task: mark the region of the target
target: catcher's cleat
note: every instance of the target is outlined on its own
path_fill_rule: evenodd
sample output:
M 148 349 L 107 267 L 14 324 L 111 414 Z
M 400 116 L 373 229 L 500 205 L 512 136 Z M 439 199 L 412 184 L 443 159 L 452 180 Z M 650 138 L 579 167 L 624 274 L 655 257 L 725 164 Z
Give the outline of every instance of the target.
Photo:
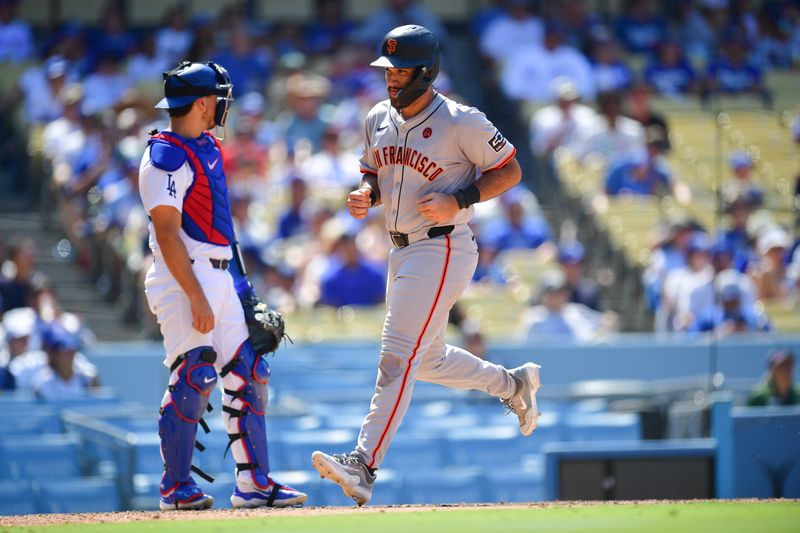
M 308 499 L 307 495 L 293 488 L 282 485 L 270 479 L 270 488 L 264 490 L 257 488 L 251 488 L 246 491 L 236 487 L 230 499 L 233 508 L 274 507 L 279 508 L 301 505 Z
M 528 437 L 536 427 L 536 423 L 540 413 L 537 407 L 536 394 L 540 386 L 540 366 L 533 363 L 528 363 L 508 371 L 517 385 L 516 392 L 512 397 L 500 400 L 509 410 L 518 416 L 521 434 Z
M 159 506 L 161 510 L 197 510 L 208 509 L 214 504 L 214 498 L 206 494 L 190 479 L 188 482 L 180 483 L 166 494 L 161 494 Z
M 360 507 L 371 499 L 373 487 L 376 477 L 374 471 L 368 468 L 360 454 L 356 453 L 328 455 L 320 451 L 314 451 L 312 455 L 312 464 L 322 477 L 337 483 L 342 489 L 346 497 L 352 498 Z

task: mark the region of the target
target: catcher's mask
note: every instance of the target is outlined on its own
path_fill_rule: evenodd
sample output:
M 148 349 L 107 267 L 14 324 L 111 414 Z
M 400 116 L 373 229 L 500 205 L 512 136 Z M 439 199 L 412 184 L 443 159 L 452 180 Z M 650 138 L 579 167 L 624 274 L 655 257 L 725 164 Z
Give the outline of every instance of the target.
M 163 73 L 165 97 L 154 107 L 161 109 L 170 109 L 182 107 L 190 104 L 195 100 L 205 96 L 216 95 L 217 101 L 215 112 L 215 125 L 225 127 L 229 106 L 233 100 L 232 91 L 233 85 L 226 69 L 215 62 L 199 63 L 184 61 L 172 70 Z
M 404 88 L 400 90 L 393 105 L 398 109 L 404 108 L 420 97 L 431 85 L 439 73 L 439 47 L 438 40 L 432 32 L 423 26 L 415 25 L 404 25 L 396 28 L 387 33 L 381 45 L 381 56 L 370 64 L 372 66 L 386 68 L 416 68 L 412 81 Z

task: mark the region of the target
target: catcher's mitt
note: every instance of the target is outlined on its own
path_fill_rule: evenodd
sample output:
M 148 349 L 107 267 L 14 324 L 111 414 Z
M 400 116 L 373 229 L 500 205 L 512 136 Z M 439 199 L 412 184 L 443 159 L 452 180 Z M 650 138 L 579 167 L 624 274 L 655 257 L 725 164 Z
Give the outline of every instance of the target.
M 276 351 L 284 337 L 292 341 L 285 332 L 285 323 L 280 313 L 271 309 L 255 297 L 251 297 L 242 301 L 243 308 L 250 339 L 257 354 L 268 354 Z

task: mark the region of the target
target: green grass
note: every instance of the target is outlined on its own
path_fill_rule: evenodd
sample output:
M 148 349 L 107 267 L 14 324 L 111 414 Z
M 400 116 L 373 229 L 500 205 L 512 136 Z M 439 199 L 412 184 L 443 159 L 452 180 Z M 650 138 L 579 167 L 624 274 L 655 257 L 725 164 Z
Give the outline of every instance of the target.
M 364 533 L 451 533 L 572 532 L 646 532 L 711 533 L 764 532 L 775 533 L 800 531 L 800 504 L 792 502 L 703 502 L 699 503 L 652 503 L 642 504 L 558 505 L 543 507 L 495 509 L 429 509 L 400 512 L 359 512 L 332 514 L 307 513 L 299 510 L 295 513 L 269 514 L 256 518 L 212 520 L 169 520 L 166 514 L 161 520 L 118 523 L 79 524 L 12 528 L 4 527 L 1 531 L 106 533 L 149 532 L 180 533 L 215 533 L 229 531 L 240 533 L 273 531 L 283 533 L 309 532 Z

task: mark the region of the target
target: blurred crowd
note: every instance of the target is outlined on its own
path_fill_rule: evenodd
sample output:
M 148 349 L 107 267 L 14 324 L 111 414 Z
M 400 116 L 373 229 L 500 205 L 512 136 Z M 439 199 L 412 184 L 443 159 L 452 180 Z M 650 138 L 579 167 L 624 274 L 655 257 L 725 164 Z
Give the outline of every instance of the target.
M 81 352 L 82 347 L 93 342 L 94 336 L 77 315 L 63 310 L 48 280 L 36 270 L 36 245 L 31 239 L 15 237 L 11 239 L 0 257 L 1 272 L 0 281 L 0 309 L 2 316 L 0 323 L 0 392 L 7 390 L 32 391 L 37 397 L 47 400 L 80 397 L 99 386 L 98 370 Z
M 106 297 L 124 300 L 127 320 L 143 324 L 152 335 L 158 332 L 141 300 L 143 275 L 150 264 L 146 217 L 138 198 L 138 167 L 150 131 L 166 128 L 166 117 L 152 108 L 161 90 L 161 74 L 182 59 L 219 62 L 230 71 L 236 100 L 224 134 L 224 157 L 237 233 L 253 285 L 269 304 L 286 312 L 318 306 L 373 305 L 383 303 L 388 242 L 380 208 L 359 222 L 346 215 L 343 199 L 360 181 L 358 160 L 363 144 L 363 120 L 370 107 L 387 96 L 381 71 L 368 67 L 384 34 L 395 26 L 411 22 L 425 25 L 440 37 L 445 55 L 436 89 L 461 101 L 447 72 L 461 67 L 450 59 L 448 29 L 435 15 L 413 0 L 390 0 L 363 21 L 348 20 L 344 0 L 316 0 L 309 21 L 275 23 L 249 16 L 245 3 L 224 8 L 214 15 L 191 14 L 183 3 L 170 8 L 157 28 L 132 27 L 125 19 L 125 1 L 109 0 L 93 27 L 71 22 L 37 32 L 16 16 L 17 0 L 0 0 L 0 62 L 29 63 L 10 99 L 23 102 L 20 120 L 44 179 L 46 207 L 68 235 L 70 255 Z M 615 16 L 603 18 L 583 0 L 542 1 L 500 0 L 473 16 L 469 31 L 486 69 L 485 84 L 495 82 L 507 99 L 531 107 L 531 148 L 535 156 L 549 162 L 558 149 L 567 149 L 584 162 L 600 161 L 607 170 L 606 195 L 673 195 L 684 205 L 693 194 L 665 165 L 663 156 L 670 150 L 668 121 L 648 106 L 652 94 L 675 98 L 705 98 L 714 93 L 752 93 L 769 102 L 763 74 L 768 70 L 800 65 L 800 9 L 796 1 L 688 0 L 667 3 L 629 0 Z M 769 329 L 769 322 L 751 304 L 761 298 L 785 298 L 797 288 L 798 257 L 796 240 L 781 227 L 765 226 L 755 241 L 748 221 L 763 195 L 746 171 L 749 163 L 738 154 L 726 196 L 732 227 L 716 236 L 689 222 L 675 222 L 661 244 L 644 281 L 660 328 L 668 330 L 709 330 L 736 319 L 736 328 Z M 552 259 L 553 270 L 542 275 L 531 306 L 520 319 L 520 337 L 551 334 L 586 341 L 619 327 L 615 315 L 602 308 L 597 285 L 583 270 L 587 251 L 575 238 L 554 235 L 532 191 L 522 186 L 478 208 L 473 226 L 482 251 L 475 283 L 502 286 L 510 281 L 500 259 L 511 250 L 529 250 Z M 468 334 L 475 330 L 459 311 L 453 319 Z M 738 310 L 725 303 L 736 291 Z

